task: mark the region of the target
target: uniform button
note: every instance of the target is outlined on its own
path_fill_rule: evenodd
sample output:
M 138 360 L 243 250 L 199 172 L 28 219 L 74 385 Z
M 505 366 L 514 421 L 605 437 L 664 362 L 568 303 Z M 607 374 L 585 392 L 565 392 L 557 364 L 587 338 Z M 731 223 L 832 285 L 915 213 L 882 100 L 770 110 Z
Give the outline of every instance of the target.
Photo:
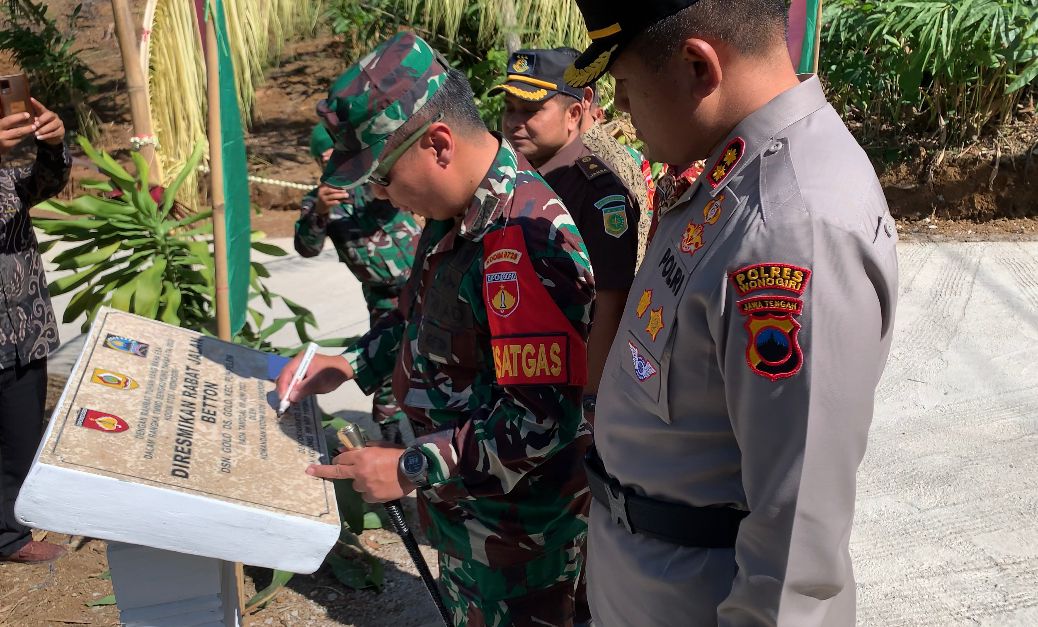
M 778 153 L 782 148 L 782 143 L 779 141 L 774 141 L 769 147 L 767 151 L 768 155 Z

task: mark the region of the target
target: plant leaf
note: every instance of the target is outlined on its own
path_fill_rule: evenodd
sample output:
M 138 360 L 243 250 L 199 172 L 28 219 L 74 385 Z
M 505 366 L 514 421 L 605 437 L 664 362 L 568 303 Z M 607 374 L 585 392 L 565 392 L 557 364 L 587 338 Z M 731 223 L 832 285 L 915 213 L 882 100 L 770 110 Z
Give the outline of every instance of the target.
M 153 320 L 157 316 L 162 286 L 162 280 L 167 264 L 166 260 L 162 258 L 156 258 L 152 266 L 140 274 L 136 282 L 137 286 L 134 301 L 134 313 Z
M 264 254 L 277 257 L 282 257 L 288 254 L 285 250 L 275 245 L 265 242 L 252 242 L 251 247 L 255 250 Z
M 110 594 L 103 597 L 92 601 L 86 602 L 84 606 L 91 607 L 108 606 L 116 604 L 116 599 L 114 594 Z
M 293 577 L 295 573 L 279 570 L 272 570 L 272 582 L 262 590 L 258 591 L 255 595 L 246 602 L 245 607 L 246 612 L 250 612 L 261 609 L 268 603 L 273 600 L 276 596 Z

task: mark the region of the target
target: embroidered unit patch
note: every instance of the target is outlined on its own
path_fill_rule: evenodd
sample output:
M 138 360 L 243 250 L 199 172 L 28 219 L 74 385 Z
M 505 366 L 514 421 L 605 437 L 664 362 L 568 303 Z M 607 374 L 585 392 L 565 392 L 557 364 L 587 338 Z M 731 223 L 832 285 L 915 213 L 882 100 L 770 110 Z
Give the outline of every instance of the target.
M 522 257 L 522 253 L 520 251 L 513 249 L 503 249 L 501 250 L 495 251 L 487 257 L 484 263 L 484 267 L 485 269 L 497 263 L 504 262 L 508 262 L 514 264 L 518 264 Z
M 489 310 L 501 317 L 507 317 L 514 313 L 518 307 L 520 298 L 520 290 L 517 272 L 498 272 L 485 274 L 487 300 Z
M 611 195 L 601 199 L 595 203 L 595 207 L 602 211 L 604 224 L 606 233 L 616 238 L 621 237 L 628 229 L 628 223 L 626 210 L 627 202 L 625 197 L 621 195 Z
M 738 309 L 745 318 L 744 327 L 748 333 L 746 353 L 746 362 L 755 374 L 775 381 L 793 376 L 801 370 L 803 363 L 803 353 L 799 341 L 800 324 L 795 318 L 803 313 L 804 303 L 801 299 L 785 296 L 756 296 L 736 302 Z
M 655 342 L 659 333 L 663 330 L 664 326 L 663 317 L 663 306 L 651 311 L 648 323 L 645 329 L 653 341 Z
M 727 145 L 714 165 L 708 172 L 707 180 L 713 190 L 722 184 L 725 179 L 729 176 L 743 157 L 745 150 L 745 141 L 740 137 L 736 137 Z
M 520 385 L 565 384 L 569 379 L 569 355 L 567 337 L 563 335 L 551 336 L 504 338 L 492 338 L 491 343 L 497 380 L 500 385 Z
M 730 276 L 739 296 L 745 296 L 755 292 L 767 290 L 780 290 L 802 295 L 807 287 L 811 274 L 809 269 L 793 265 L 781 263 L 766 263 L 750 265 L 732 272 Z
M 652 302 L 653 290 L 651 289 L 645 289 L 641 296 L 636 312 L 638 319 L 642 318 Z
M 709 201 L 704 208 L 703 214 L 705 223 L 711 225 L 715 225 L 721 216 L 723 203 L 725 199 L 725 194 L 723 193 L 714 198 Z
M 691 221 L 687 226 L 679 247 L 682 252 L 688 254 L 695 254 L 704 244 L 703 236 L 704 230 L 704 226 Z
M 514 62 L 512 67 L 512 71 L 519 73 L 524 73 L 530 69 L 530 60 L 528 56 L 524 55 L 517 55 Z
M 632 342 L 628 341 L 629 348 L 632 356 L 634 371 L 636 376 L 640 382 L 645 382 L 653 376 L 657 374 L 657 370 L 646 358 L 641 355 L 639 350 Z

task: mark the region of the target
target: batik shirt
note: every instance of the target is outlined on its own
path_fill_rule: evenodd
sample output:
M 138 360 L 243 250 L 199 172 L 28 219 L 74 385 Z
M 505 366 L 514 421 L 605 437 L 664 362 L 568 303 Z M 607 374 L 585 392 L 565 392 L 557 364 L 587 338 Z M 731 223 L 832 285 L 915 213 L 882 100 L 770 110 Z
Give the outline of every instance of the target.
M 45 357 L 59 346 L 57 324 L 51 304 L 37 241 L 29 213 L 31 207 L 59 193 L 68 181 L 72 161 L 64 145 L 54 146 L 38 141 L 36 162 L 30 166 L 0 169 L 0 370 Z
M 457 220 L 428 221 L 419 245 L 416 264 L 398 310 L 389 314 L 345 353 L 361 388 L 368 392 L 393 370 L 395 396 L 411 420 L 435 432 L 416 441 L 429 463 L 429 487 L 419 490 L 419 513 L 431 545 L 445 554 L 499 568 L 524 563 L 570 544 L 586 534 L 587 488 L 581 461 L 591 433 L 580 409 L 581 390 L 586 377 L 586 345 L 594 287 L 587 250 L 569 213 L 544 181 L 503 139 L 498 154 L 465 214 Z

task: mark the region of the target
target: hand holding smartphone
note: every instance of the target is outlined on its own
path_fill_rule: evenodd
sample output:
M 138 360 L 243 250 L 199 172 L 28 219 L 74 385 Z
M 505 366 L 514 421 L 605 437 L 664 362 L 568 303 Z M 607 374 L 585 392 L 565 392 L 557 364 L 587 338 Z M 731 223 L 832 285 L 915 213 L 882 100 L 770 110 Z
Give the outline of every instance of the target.
M 29 83 L 25 74 L 16 74 L 14 75 L 0 76 L 0 117 L 6 117 L 21 113 L 27 113 L 34 116 L 34 111 L 31 99 Z

